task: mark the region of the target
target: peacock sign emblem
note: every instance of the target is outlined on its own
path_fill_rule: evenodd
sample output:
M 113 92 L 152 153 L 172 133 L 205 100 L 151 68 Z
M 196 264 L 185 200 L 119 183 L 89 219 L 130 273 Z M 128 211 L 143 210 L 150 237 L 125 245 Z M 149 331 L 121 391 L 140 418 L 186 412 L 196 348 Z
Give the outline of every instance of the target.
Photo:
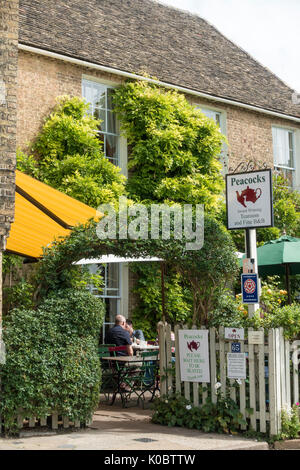
M 252 202 L 254 205 L 261 196 L 262 192 L 261 188 L 252 189 L 248 185 L 246 189 L 244 189 L 240 194 L 237 190 L 236 193 L 237 200 L 243 207 L 247 208 L 246 202 Z

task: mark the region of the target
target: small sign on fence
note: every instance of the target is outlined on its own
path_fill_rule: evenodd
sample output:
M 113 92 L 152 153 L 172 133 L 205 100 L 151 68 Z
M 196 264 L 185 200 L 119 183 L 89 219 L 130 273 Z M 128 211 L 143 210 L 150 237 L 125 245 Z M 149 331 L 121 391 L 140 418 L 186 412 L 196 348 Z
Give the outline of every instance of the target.
M 227 377 L 233 379 L 246 379 L 246 358 L 245 353 L 228 353 L 227 356 Z
M 249 331 L 248 334 L 248 344 L 252 345 L 257 344 L 264 344 L 264 335 L 263 331 Z
M 179 343 L 180 369 L 181 381 L 186 382 L 210 382 L 209 354 L 208 337 L 208 330 L 179 330 Z
M 241 351 L 241 343 L 237 342 L 233 342 L 232 344 L 231 342 L 231 353 L 240 353 Z
M 236 340 L 244 340 L 244 328 L 231 328 L 225 327 L 225 339 Z

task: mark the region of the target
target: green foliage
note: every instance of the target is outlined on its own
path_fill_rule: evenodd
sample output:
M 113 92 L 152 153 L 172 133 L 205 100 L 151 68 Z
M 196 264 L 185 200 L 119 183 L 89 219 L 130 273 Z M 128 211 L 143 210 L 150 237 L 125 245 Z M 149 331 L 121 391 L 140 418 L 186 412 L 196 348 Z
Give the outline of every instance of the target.
M 186 239 L 176 240 L 172 237 L 168 240 L 154 239 L 127 240 L 122 239 L 110 240 L 99 240 L 96 234 L 95 223 L 85 226 L 76 227 L 67 239 L 55 241 L 50 248 L 45 249 L 44 256 L 39 265 L 39 278 L 43 289 L 56 289 L 60 285 L 69 286 L 70 267 L 74 261 L 84 258 L 91 258 L 107 253 L 130 257 L 153 256 L 163 259 L 177 271 L 186 284 L 190 286 L 193 293 L 193 318 L 194 324 L 206 324 L 208 313 L 213 307 L 222 289 L 233 280 L 238 272 L 238 266 L 232 241 L 226 230 L 211 217 L 207 216 L 204 223 L 204 244 L 201 250 L 186 250 Z
M 234 281 L 239 271 L 235 250 L 231 237 L 223 226 L 210 216 L 206 216 L 204 220 L 204 243 L 201 250 L 194 250 L 177 252 L 174 250 L 171 255 L 178 263 L 178 269 L 185 280 L 189 281 L 193 294 L 193 324 L 207 325 L 208 319 L 208 315 L 218 303 L 219 296 L 230 283 Z
M 177 394 L 170 397 L 163 397 L 156 399 L 153 406 L 154 412 L 152 418 L 152 422 L 164 425 L 186 427 L 192 429 L 196 429 L 204 432 L 227 433 L 235 433 L 239 431 L 241 425 L 246 423 L 241 413 L 237 404 L 229 398 L 224 398 L 218 397 L 217 402 L 213 403 L 208 400 L 202 407 L 195 407 L 187 399 Z
M 21 278 L 18 282 L 10 287 L 8 286 L 3 287 L 3 312 L 9 312 L 13 308 L 22 308 L 29 309 L 34 307 L 33 303 L 34 285 L 29 283 L 25 278 Z
M 262 320 L 262 325 L 266 328 L 271 328 L 284 327 L 284 334 L 286 338 L 292 340 L 296 339 L 300 339 L 300 305 L 295 303 L 290 305 L 286 305 L 282 307 L 278 307 L 268 314 L 266 314 Z
M 23 152 L 19 149 L 18 148 L 16 153 L 17 165 L 17 169 L 22 172 L 37 179 L 39 179 L 39 169 L 37 160 L 35 159 L 33 155 L 28 155 Z
M 293 405 L 290 411 L 282 410 L 281 415 L 281 420 L 282 428 L 280 436 L 281 439 L 295 439 L 299 438 L 300 431 L 299 408 L 299 403 Z
M 260 298 L 260 308 L 251 319 L 248 316 L 248 308 L 246 304 L 242 304 L 241 294 L 234 296 L 229 293 L 224 293 L 220 295 L 219 302 L 217 306 L 211 313 L 209 317 L 209 326 L 217 327 L 221 326 L 242 327 L 246 328 L 251 327 L 257 329 L 261 327 L 266 329 L 283 327 L 285 337 L 290 340 L 300 339 L 300 307 L 299 303 L 294 303 L 290 305 L 283 305 L 287 298 L 287 291 L 281 289 L 280 281 L 278 276 L 273 276 L 262 282 L 262 292 Z
M 244 327 L 245 323 L 245 316 L 248 315 L 248 311 L 241 304 L 240 300 L 231 293 L 227 291 L 223 291 L 220 295 L 217 302 L 216 306 L 210 313 L 208 319 L 208 327 L 214 327 L 219 328 L 219 326 L 230 327 Z
M 54 295 L 49 296 L 36 310 L 14 309 L 4 322 L 4 338 L 7 354 L 6 364 L 1 369 L 2 395 L 0 405 L 1 414 L 4 419 L 7 434 L 16 432 L 16 417 L 20 412 L 24 417 L 43 416 L 56 411 L 72 420 L 86 421 L 90 417 L 98 403 L 101 380 L 101 372 L 97 352 L 98 338 L 104 314 L 104 304 L 87 292 L 72 290 L 60 290 Z
M 162 318 L 162 293 L 160 264 L 156 262 L 154 263 L 147 262 L 143 263 L 132 263 L 130 266 L 131 270 L 137 274 L 136 283 L 132 291 L 138 295 L 139 302 L 133 313 L 133 321 L 135 329 L 142 329 L 148 339 L 155 339 L 157 335 L 156 328 L 158 323 Z M 174 271 L 174 268 L 168 267 L 165 274 L 165 304 L 167 316 L 166 320 L 172 324 L 186 322 L 190 315 L 192 306 L 191 303 L 191 292 L 187 287 L 182 285 L 182 280 L 178 272 Z
M 100 122 L 87 115 L 88 105 L 83 100 L 77 97 L 70 98 L 65 96 L 58 99 L 58 103 L 53 112 L 46 120 L 33 146 L 36 159 L 32 156 L 27 156 L 19 151 L 17 155 L 17 168 L 22 171 L 79 200 L 92 207 L 97 207 L 101 204 L 110 202 L 114 204 L 120 195 L 124 193 L 125 177 L 120 173 L 120 169 L 114 165 L 104 156 L 101 142 L 97 137 L 97 128 Z
M 127 185 L 130 196 L 136 199 L 162 202 L 167 201 L 205 204 L 207 210 L 217 207 L 220 195 L 223 188 L 223 181 L 220 171 L 221 167 L 218 158 L 224 138 L 215 123 L 193 106 L 189 104 L 185 97 L 175 91 L 169 91 L 145 81 L 128 82 L 116 90 L 114 96 L 115 109 L 121 121 L 123 130 L 128 140 L 131 150 L 129 166 L 133 171 Z

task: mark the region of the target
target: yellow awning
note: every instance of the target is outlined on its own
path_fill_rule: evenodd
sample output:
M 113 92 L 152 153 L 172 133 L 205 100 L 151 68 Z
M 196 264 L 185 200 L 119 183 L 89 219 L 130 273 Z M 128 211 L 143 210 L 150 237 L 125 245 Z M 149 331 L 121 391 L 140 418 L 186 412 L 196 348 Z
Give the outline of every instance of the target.
M 42 247 L 45 247 L 52 243 L 55 238 L 68 236 L 71 228 L 78 224 L 87 222 L 91 218 L 98 218 L 102 215 L 94 209 L 33 178 L 16 170 L 16 190 L 15 213 L 15 220 L 11 227 L 9 238 L 8 237 L 6 250 L 27 257 L 32 257 L 36 258 L 42 256 Z

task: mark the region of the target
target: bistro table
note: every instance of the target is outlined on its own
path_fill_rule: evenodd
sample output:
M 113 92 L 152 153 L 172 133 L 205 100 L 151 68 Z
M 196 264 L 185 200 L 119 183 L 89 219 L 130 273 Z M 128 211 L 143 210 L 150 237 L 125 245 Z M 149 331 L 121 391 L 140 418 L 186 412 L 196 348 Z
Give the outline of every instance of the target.
M 159 346 L 153 345 L 143 345 L 135 343 L 132 343 L 132 347 L 133 349 L 136 353 L 140 353 L 142 351 L 155 351 L 159 350 Z
M 143 398 L 146 391 L 151 391 L 153 398 L 158 387 L 157 377 L 158 363 L 157 353 L 152 355 L 147 355 L 146 357 L 136 356 L 123 356 L 101 357 L 101 360 L 110 362 L 111 369 L 115 371 L 114 377 L 115 379 L 115 389 L 113 392 L 113 397 L 110 405 L 114 404 L 117 394 L 120 395 L 123 407 L 125 407 L 127 401 L 132 393 L 136 394 L 138 398 L 138 401 Z M 120 386 L 125 383 L 125 388 Z M 152 374 L 148 374 L 150 370 Z

